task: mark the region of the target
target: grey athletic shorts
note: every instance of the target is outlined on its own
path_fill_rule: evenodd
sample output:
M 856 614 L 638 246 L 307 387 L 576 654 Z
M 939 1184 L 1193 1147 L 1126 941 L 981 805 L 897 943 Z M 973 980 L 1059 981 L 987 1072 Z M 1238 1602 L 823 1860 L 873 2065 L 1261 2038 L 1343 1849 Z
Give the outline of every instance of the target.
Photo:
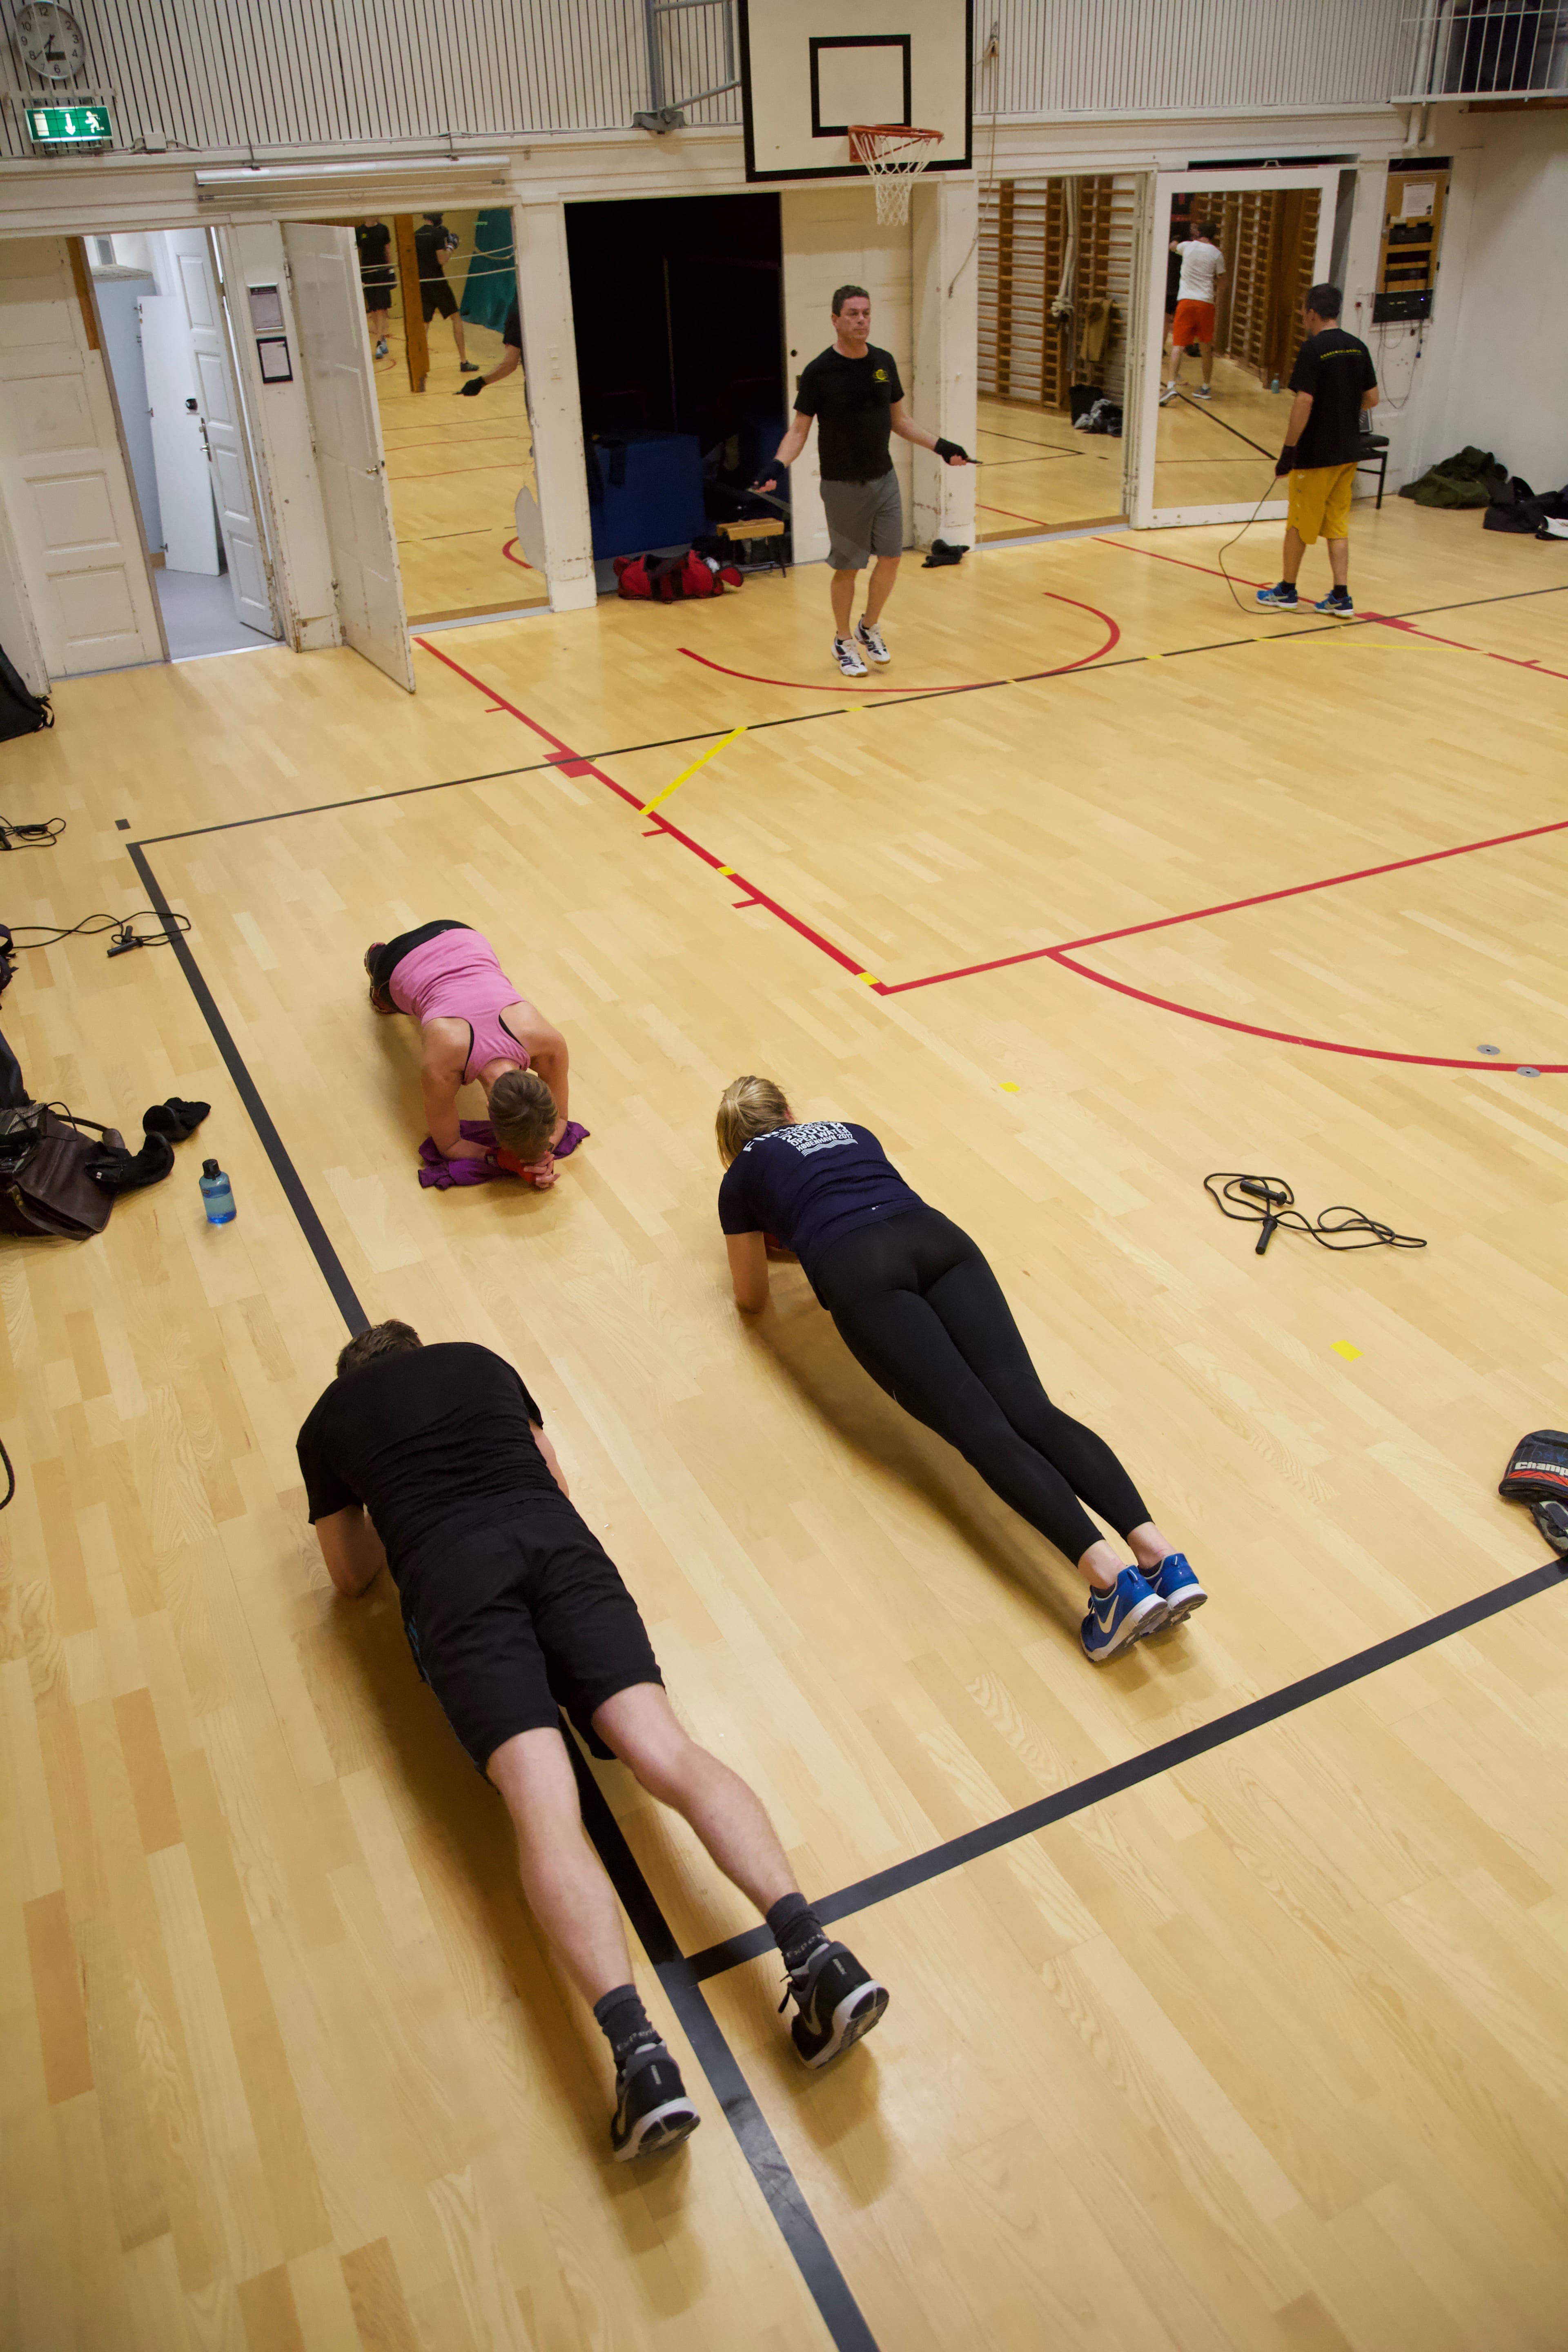
M 864 569 L 870 555 L 896 557 L 902 553 L 903 533 L 900 495 L 896 472 L 890 468 L 884 476 L 868 483 L 823 478 L 820 487 L 830 538 L 828 565 L 835 570 Z

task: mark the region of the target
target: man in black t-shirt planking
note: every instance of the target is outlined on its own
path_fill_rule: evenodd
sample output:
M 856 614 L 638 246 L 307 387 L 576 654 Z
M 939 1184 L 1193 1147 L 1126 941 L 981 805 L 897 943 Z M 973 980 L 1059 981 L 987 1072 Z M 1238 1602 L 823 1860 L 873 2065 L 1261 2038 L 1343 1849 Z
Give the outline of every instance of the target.
M 931 435 L 909 417 L 893 354 L 869 342 L 870 299 L 864 288 L 845 284 L 831 298 L 836 341 L 803 370 L 797 383 L 795 417 L 776 453 L 776 464 L 787 467 L 804 451 L 814 415 L 819 421 L 819 457 L 822 497 L 830 535 L 831 600 L 835 624 L 833 654 L 843 674 L 866 676 L 866 656 L 881 665 L 891 659 L 878 624 L 896 578 L 903 544 L 901 499 L 890 456 L 890 433 L 934 452 L 949 464 L 973 463 L 960 445 Z M 873 554 L 877 558 L 863 617 L 850 634 L 855 578 Z M 771 473 L 755 487 L 764 493 L 775 488 L 777 477 Z
M 1289 491 L 1281 580 L 1258 593 L 1258 604 L 1288 610 L 1300 607 L 1296 583 L 1305 549 L 1321 535 L 1327 540 L 1333 585 L 1313 609 L 1325 614 L 1352 615 L 1354 608 L 1348 588 L 1349 521 L 1355 471 L 1367 414 L 1380 400 L 1374 367 L 1367 346 L 1339 325 L 1342 297 L 1339 289 L 1325 283 L 1312 288 L 1303 301 L 1302 316 L 1307 338 L 1299 350 L 1289 384 L 1294 398 L 1276 475 L 1289 475 Z
M 790 2028 L 799 2056 L 813 2068 L 826 2064 L 879 2021 L 889 1997 L 841 1943 L 829 1940 L 798 1889 L 769 1816 L 747 1784 L 685 1733 L 671 1709 L 642 1619 L 616 1569 L 574 1507 L 540 1412 L 515 1370 L 489 1349 L 463 1342 L 425 1347 L 408 1324 L 388 1320 L 357 1336 L 338 1355 L 335 1379 L 308 1416 L 297 1441 L 309 1511 L 332 1584 L 347 1599 L 363 1596 L 385 1565 L 398 1588 L 410 1651 L 471 1759 L 500 1790 L 513 1820 L 524 1895 L 609 2042 L 617 2074 L 611 2147 L 620 2161 L 656 2153 L 688 2137 L 700 2120 L 672 2057 L 637 1996 L 616 1895 L 584 1839 L 575 1779 L 559 1718 L 563 1708 L 592 1744 L 625 1763 L 649 1794 L 683 1815 L 719 1867 L 762 1911 L 778 1943 L 797 2011 Z

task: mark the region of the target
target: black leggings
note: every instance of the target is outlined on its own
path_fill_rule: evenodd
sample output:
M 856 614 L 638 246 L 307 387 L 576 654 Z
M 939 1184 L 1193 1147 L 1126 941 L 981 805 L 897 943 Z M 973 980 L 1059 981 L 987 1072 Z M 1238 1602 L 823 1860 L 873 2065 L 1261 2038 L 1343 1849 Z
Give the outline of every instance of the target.
M 380 946 L 372 961 L 370 976 L 373 984 L 383 996 L 387 994 L 392 975 L 399 962 L 408 954 L 432 939 L 448 930 L 472 928 L 458 920 L 439 919 L 423 925 Z
M 995 1276 L 974 1242 L 939 1212 L 924 1207 L 858 1227 L 830 1244 L 812 1279 L 816 1293 L 859 1365 L 905 1410 L 955 1447 L 1004 1500 L 1074 1562 L 1102 1536 L 1078 1501 L 1080 1496 L 1123 1537 L 1151 1515 L 1117 1457 L 1099 1435 L 1050 1403 Z

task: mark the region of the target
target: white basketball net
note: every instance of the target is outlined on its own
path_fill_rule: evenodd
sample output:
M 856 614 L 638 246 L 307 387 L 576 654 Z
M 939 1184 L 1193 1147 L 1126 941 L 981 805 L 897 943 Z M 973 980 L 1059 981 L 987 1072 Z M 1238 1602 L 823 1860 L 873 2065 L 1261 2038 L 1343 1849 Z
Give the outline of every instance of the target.
M 885 225 L 903 224 L 908 220 L 911 187 L 916 177 L 925 169 L 944 135 L 939 131 L 900 125 L 852 126 L 849 132 L 850 160 L 864 166 L 873 180 L 879 222 Z

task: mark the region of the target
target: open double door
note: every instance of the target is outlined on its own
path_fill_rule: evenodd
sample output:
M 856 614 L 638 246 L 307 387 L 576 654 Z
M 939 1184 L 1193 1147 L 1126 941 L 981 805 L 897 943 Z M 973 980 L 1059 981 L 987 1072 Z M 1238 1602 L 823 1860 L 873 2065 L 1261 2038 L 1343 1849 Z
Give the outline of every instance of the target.
M 167 658 L 146 541 L 83 246 L 77 238 L 0 239 L 0 636 L 36 691 L 62 677 Z M 193 570 L 216 572 L 215 509 L 237 618 L 261 633 L 301 641 L 278 559 L 289 551 L 279 504 L 300 501 L 313 481 L 272 431 L 254 311 L 256 296 L 286 297 L 266 270 L 241 267 L 226 235 L 192 227 L 164 240 L 175 290 L 145 297 L 139 307 L 151 431 L 170 458 L 167 479 L 195 486 L 163 520 Z M 356 257 L 350 230 L 292 224 L 282 229 L 298 363 L 308 404 L 316 487 L 342 639 L 411 692 L 414 679 Z M 199 442 L 206 466 L 180 464 Z

